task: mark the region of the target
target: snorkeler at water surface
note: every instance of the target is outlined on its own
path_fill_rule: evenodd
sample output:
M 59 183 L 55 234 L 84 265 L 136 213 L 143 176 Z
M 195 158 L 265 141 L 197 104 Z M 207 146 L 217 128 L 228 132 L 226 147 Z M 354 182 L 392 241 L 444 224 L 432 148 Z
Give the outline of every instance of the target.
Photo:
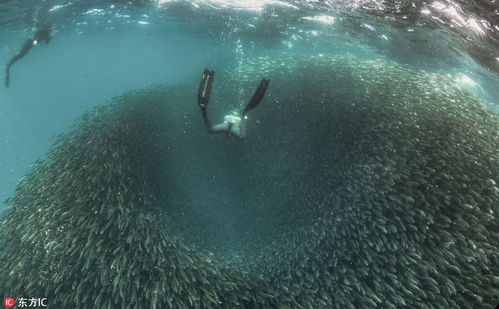
M 20 52 L 11 59 L 7 65 L 6 69 L 5 86 L 8 87 L 10 86 L 10 69 L 11 65 L 21 59 L 30 51 L 32 47 L 38 44 L 38 42 L 44 41 L 47 45 L 51 39 L 51 29 L 47 26 L 43 26 L 38 29 L 33 38 L 29 38 L 24 44 Z
M 204 124 L 209 133 L 229 133 L 244 139 L 246 135 L 246 124 L 247 118 L 246 113 L 257 106 L 263 98 L 268 87 L 270 80 L 266 79 L 262 79 L 252 98 L 246 106 L 240 110 L 229 114 L 224 117 L 224 122 L 213 126 L 207 116 L 207 107 L 215 73 L 216 72 L 205 69 L 202 75 L 200 84 L 198 90 L 198 94 L 197 101 L 202 113 Z

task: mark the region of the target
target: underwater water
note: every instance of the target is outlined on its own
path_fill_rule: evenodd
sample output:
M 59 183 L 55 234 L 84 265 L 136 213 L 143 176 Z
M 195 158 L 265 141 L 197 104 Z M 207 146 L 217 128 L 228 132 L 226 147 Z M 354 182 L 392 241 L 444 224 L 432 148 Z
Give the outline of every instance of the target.
M 10 1 L 0 3 L 2 82 L 9 62 L 38 29 L 49 24 L 52 38 L 47 44 L 42 40 L 10 68 L 10 85 L 0 87 L 0 137 L 0 224 L 0 298 L 12 297 L 21 308 L 21 299 L 44 298 L 48 308 L 492 308 L 499 303 L 499 145 L 499 23 L 499 5 L 494 1 L 250 1 Z M 208 134 L 196 102 L 201 73 L 206 68 L 216 71 L 208 111 L 212 123 L 220 123 L 225 115 L 246 105 L 263 77 L 271 80 L 261 104 L 248 113 L 248 134 L 244 140 L 227 134 Z

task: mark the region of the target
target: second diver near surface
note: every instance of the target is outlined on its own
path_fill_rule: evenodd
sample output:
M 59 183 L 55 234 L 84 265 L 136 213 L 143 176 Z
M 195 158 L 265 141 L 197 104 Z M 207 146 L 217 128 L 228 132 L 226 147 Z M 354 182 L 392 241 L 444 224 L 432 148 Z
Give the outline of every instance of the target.
M 21 59 L 30 51 L 32 47 L 38 44 L 38 42 L 45 41 L 47 45 L 51 39 L 51 31 L 50 27 L 44 26 L 39 28 L 35 34 L 33 38 L 29 38 L 24 44 L 20 52 L 15 55 L 8 63 L 6 69 L 5 86 L 8 87 L 10 86 L 10 69 L 11 65 Z
M 208 117 L 207 108 L 215 73 L 216 72 L 205 69 L 202 75 L 198 91 L 197 101 L 201 111 L 205 127 L 211 133 L 229 133 L 244 139 L 246 135 L 246 126 L 247 118 L 246 113 L 257 106 L 263 98 L 268 87 L 270 80 L 266 79 L 262 79 L 252 98 L 246 106 L 240 110 L 227 115 L 224 118 L 224 122 L 216 125 L 212 125 Z

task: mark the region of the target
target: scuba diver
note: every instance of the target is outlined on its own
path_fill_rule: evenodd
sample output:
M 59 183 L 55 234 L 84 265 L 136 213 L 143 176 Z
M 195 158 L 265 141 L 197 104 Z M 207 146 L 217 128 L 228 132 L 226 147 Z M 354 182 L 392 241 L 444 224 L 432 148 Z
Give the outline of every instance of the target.
M 245 138 L 246 134 L 246 124 L 247 118 L 246 113 L 256 107 L 262 100 L 268 87 L 270 80 L 266 79 L 262 79 L 258 87 L 253 96 L 247 105 L 239 111 L 234 112 L 225 116 L 224 118 L 224 122 L 213 126 L 207 116 L 207 107 L 215 73 L 216 72 L 205 69 L 202 75 L 198 91 L 197 101 L 200 108 L 205 126 L 209 133 L 224 133 L 232 134 L 241 138 Z
M 44 41 L 47 45 L 51 39 L 51 31 L 50 27 L 44 26 L 39 28 L 35 34 L 33 38 L 29 38 L 24 44 L 20 52 L 11 59 L 7 65 L 6 69 L 5 86 L 9 88 L 10 82 L 10 69 L 11 65 L 21 59 L 30 51 L 32 47 L 38 44 L 38 42 Z

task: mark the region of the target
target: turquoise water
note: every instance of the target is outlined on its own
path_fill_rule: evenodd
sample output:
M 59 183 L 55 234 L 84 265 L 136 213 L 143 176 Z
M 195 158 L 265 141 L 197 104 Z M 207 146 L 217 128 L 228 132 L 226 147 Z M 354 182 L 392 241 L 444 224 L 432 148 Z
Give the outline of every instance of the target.
M 12 65 L 10 87 L 0 87 L 0 195 L 2 214 L 0 221 L 0 272 L 9 275 L 0 285 L 0 297 L 47 297 L 50 308 L 483 308 L 492 307 L 498 303 L 499 262 L 498 179 L 499 46 L 496 2 L 314 1 L 219 1 L 138 1 L 122 2 L 8 1 L 0 4 L 0 60 L 6 65 L 42 23 L 52 26 L 52 41 L 34 46 L 24 58 Z M 246 104 L 261 78 L 269 78 L 271 83 L 262 104 L 248 114 L 248 138 L 207 134 L 196 101 L 199 78 L 205 67 L 217 71 L 208 115 L 217 124 L 227 113 Z
M 367 59 L 385 58 L 419 69 L 451 75 L 486 100 L 491 110 L 497 111 L 497 74 L 499 65 L 497 50 L 497 25 L 493 23 L 493 13 L 486 4 L 478 5 L 434 2 L 429 4 L 402 2 L 393 4 L 364 1 L 347 4 L 340 2 L 316 4 L 249 2 L 173 2 L 165 1 L 134 4 L 111 3 L 95 5 L 85 2 L 24 1 L 20 2 L 11 1 L 2 4 L 4 19 L 1 34 L 4 44 L 0 52 L 0 57 L 5 64 L 19 50 L 25 40 L 33 34 L 37 21 L 53 24 L 54 38 L 48 45 L 42 44 L 33 49 L 25 58 L 13 65 L 12 89 L 0 88 L 0 96 L 3 106 L 0 113 L 3 136 L 0 165 L 2 177 L 0 199 L 5 200 L 13 191 L 17 180 L 29 170 L 29 165 L 44 154 L 50 144 L 51 138 L 67 129 L 77 116 L 89 108 L 125 91 L 160 83 L 175 83 L 194 79 L 205 66 L 214 68 L 227 61 L 240 61 L 257 55 L 290 51 L 305 54 L 347 55 Z

